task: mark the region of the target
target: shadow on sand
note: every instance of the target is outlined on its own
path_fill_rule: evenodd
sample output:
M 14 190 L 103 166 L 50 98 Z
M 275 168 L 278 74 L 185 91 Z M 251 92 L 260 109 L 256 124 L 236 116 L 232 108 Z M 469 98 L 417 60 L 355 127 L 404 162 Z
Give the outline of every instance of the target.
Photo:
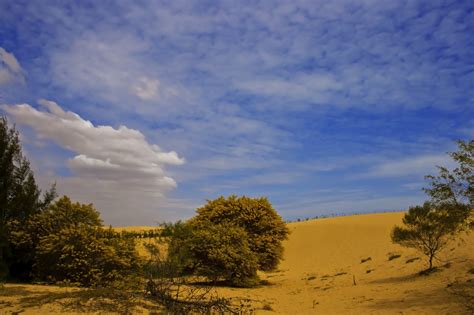
M 378 284 L 394 284 L 404 282 L 414 281 L 420 278 L 420 275 L 417 273 L 413 273 L 415 274 L 411 274 L 402 276 L 391 277 L 369 281 L 369 283 Z
M 28 290 L 27 287 L 18 286 L 16 287 L 5 287 L 0 289 L 0 297 L 13 297 L 17 298 L 14 303 L 16 308 L 34 308 L 49 304 L 57 305 L 62 311 L 69 312 L 99 312 L 127 314 L 132 314 L 134 309 L 138 307 L 144 308 L 151 314 L 156 313 L 160 313 L 161 308 L 151 303 L 147 303 L 143 295 L 108 289 L 85 289 L 62 292 L 38 291 Z M 12 303 L 4 302 L 4 306 L 11 306 Z

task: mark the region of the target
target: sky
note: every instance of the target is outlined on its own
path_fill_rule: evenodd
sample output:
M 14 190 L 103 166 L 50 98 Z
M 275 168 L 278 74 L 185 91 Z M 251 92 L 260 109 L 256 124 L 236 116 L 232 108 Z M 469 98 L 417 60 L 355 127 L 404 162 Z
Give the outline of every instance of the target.
M 446 152 L 456 150 L 456 139 L 468 140 L 474 138 L 474 1 L 341 1 L 40 1 L 0 0 L 0 113 L 20 130 L 23 151 L 30 161 L 37 180 L 44 190 L 56 181 L 58 192 L 84 203 L 92 203 L 101 213 L 105 223 L 115 225 L 152 225 L 158 222 L 190 218 L 208 200 L 224 195 L 266 196 L 285 220 L 326 215 L 406 209 L 427 199 L 421 188 L 428 186 L 423 176 L 437 173 L 436 165 L 454 167 Z

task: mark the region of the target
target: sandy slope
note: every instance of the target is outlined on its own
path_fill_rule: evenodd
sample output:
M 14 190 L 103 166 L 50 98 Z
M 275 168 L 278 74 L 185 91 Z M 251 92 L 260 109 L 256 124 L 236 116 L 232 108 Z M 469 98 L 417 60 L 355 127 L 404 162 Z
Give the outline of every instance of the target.
M 425 259 L 415 251 L 403 248 L 390 242 L 390 232 L 395 223 L 400 225 L 403 213 L 386 213 L 321 219 L 289 224 L 291 234 L 289 239 L 285 244 L 285 259 L 281 265 L 279 272 L 266 274 L 273 285 L 244 292 L 247 296 L 266 301 L 276 312 L 290 314 L 386 314 L 391 313 L 402 314 L 454 314 L 467 312 L 460 304 L 460 299 L 448 292 L 447 285 L 455 280 L 464 281 L 474 278 L 468 271 L 474 267 L 474 235 L 465 238 L 464 242 L 453 243 L 440 257 L 438 264 L 443 265 L 449 261 L 451 266 L 428 276 L 418 276 L 417 272 L 426 267 Z M 412 262 L 406 262 L 418 257 L 423 258 Z M 388 260 L 396 254 L 402 256 Z M 472 288 L 474 282 L 470 282 Z
M 469 314 L 465 307 L 466 300 L 450 292 L 462 285 L 469 290 L 474 290 L 474 274 L 469 272 L 474 266 L 474 233 L 464 237 L 462 241 L 455 242 L 443 252 L 437 264 L 446 266 L 430 276 L 419 276 L 417 272 L 427 267 L 425 258 L 413 250 L 403 248 L 390 243 L 390 231 L 395 224 L 400 224 L 403 213 L 385 213 L 321 219 L 288 224 L 292 234 L 285 243 L 285 258 L 278 271 L 261 275 L 271 283 L 256 289 L 219 288 L 220 294 L 228 296 L 245 297 L 254 300 L 259 313 L 308 314 Z M 264 305 L 271 307 L 274 311 L 262 311 Z

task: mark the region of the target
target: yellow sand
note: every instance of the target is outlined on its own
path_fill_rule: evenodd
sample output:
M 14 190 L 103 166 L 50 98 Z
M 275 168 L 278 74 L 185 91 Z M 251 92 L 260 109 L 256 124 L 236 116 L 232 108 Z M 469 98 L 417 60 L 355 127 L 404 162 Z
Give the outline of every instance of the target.
M 383 213 L 322 219 L 288 224 L 292 234 L 285 243 L 285 259 L 280 266 L 280 271 L 265 275 L 272 285 L 257 289 L 233 291 L 244 296 L 262 301 L 278 313 L 293 314 L 401 314 L 454 314 L 467 312 L 461 304 L 462 300 L 451 294 L 446 289 L 447 285 L 456 280 L 463 282 L 474 277 L 467 271 L 474 267 L 474 238 L 472 233 L 461 242 L 456 242 L 440 255 L 439 265 L 444 265 L 449 261 L 451 266 L 428 276 L 418 276 L 417 272 L 427 267 L 426 258 L 415 251 L 392 244 L 390 240 L 390 232 L 395 224 L 400 224 L 404 213 Z M 407 264 L 407 260 L 417 257 L 422 258 Z M 396 254 L 402 255 L 398 258 L 388 260 Z M 367 262 L 360 262 L 370 257 Z
M 419 276 L 417 273 L 427 267 L 426 258 L 414 250 L 403 248 L 390 242 L 390 232 L 395 224 L 400 224 L 403 213 L 384 213 L 320 219 L 288 224 L 292 234 L 285 243 L 285 257 L 278 271 L 261 275 L 271 284 L 252 289 L 219 288 L 220 295 L 249 298 L 253 300 L 258 313 L 311 314 L 471 314 L 465 309 L 466 300 L 449 292 L 455 285 L 448 288 L 452 282 L 467 285 L 470 289 L 474 289 L 474 274 L 469 272 L 474 266 L 474 234 L 466 235 L 460 240 L 452 243 L 440 256 L 440 261 L 435 262 L 439 266 L 446 266 L 439 271 L 428 276 Z M 50 312 L 55 308 L 46 305 L 41 308 L 26 309 L 33 313 L 40 313 L 46 309 Z M 417 257 L 422 258 L 411 262 L 406 262 Z M 8 298 L 0 296 L 0 303 Z M 264 307 L 273 309 L 273 311 L 263 310 Z M 7 287 L 14 288 L 13 284 Z

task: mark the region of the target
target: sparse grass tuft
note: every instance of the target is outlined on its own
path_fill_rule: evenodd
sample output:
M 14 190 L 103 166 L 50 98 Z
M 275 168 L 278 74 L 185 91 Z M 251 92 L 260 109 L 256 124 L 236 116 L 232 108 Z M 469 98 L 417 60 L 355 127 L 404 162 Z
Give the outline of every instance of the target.
M 421 260 L 420 259 L 419 257 L 413 257 L 415 258 L 411 258 L 407 260 L 406 261 L 407 265 L 409 263 L 411 263 L 417 260 Z
M 371 257 L 367 257 L 369 258 L 361 259 L 361 264 L 367 262 L 367 261 L 371 261 L 373 259 Z
M 389 254 L 389 256 L 388 260 L 390 261 L 401 257 L 401 255 L 399 254 Z
M 274 311 L 274 310 L 270 304 L 267 303 L 263 305 L 262 309 L 265 310 L 270 311 Z

